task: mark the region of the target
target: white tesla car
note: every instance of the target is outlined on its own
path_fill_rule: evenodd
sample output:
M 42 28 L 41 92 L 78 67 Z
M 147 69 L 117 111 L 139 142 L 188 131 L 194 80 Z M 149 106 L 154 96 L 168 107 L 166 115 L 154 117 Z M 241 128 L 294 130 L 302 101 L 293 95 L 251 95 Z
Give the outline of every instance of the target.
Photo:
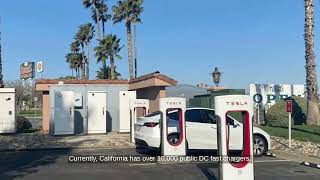
M 187 108 L 185 113 L 186 129 L 187 150 L 217 150 L 217 129 L 215 113 L 213 109 L 201 108 Z M 143 117 L 138 118 L 135 127 L 135 141 L 137 147 L 144 147 L 152 149 L 159 149 L 161 144 L 160 135 L 160 127 L 159 122 L 161 117 L 160 112 L 155 112 Z M 229 131 L 230 134 L 229 145 L 230 150 L 235 151 L 242 151 L 242 135 L 243 137 L 242 128 L 242 124 L 232 117 L 227 115 L 228 119 Z M 271 143 L 270 136 L 263 130 L 257 127 L 253 127 L 253 138 L 254 152 L 255 156 L 261 156 L 267 151 L 271 149 Z M 169 133 L 168 137 L 168 141 L 173 144 L 179 140 L 179 133 L 178 122 L 179 117 L 177 111 L 173 111 L 169 113 L 168 129 Z

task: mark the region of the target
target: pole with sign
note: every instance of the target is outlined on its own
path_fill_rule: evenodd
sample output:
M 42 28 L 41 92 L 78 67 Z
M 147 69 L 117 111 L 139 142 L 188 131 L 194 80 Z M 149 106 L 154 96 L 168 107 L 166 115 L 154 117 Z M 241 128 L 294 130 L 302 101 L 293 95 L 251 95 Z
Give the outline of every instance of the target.
M 37 71 L 39 74 L 40 78 L 38 79 L 42 79 L 43 66 L 43 62 L 42 61 L 38 61 L 40 62 L 37 62 Z
M 289 119 L 289 123 L 288 127 L 289 131 L 289 148 L 291 148 L 291 122 L 292 116 L 291 118 L 292 114 L 292 100 L 287 100 L 286 103 L 286 109 L 288 113 Z

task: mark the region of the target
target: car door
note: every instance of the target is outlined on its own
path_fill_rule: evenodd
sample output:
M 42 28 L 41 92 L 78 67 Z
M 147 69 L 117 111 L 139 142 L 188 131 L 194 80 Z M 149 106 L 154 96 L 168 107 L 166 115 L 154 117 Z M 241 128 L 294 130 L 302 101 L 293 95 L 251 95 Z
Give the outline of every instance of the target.
M 201 109 L 189 109 L 191 110 L 187 110 L 185 114 L 186 126 L 186 135 L 188 143 L 188 148 L 191 149 L 203 149 L 207 148 L 206 142 L 206 138 L 207 138 L 203 132 L 207 127 L 207 125 L 204 121 L 202 116 Z
M 205 137 L 203 141 L 204 147 L 204 149 L 217 149 L 217 120 L 215 114 L 216 113 L 212 110 L 207 110 L 203 109 L 205 110 L 201 110 L 204 123 L 205 126 L 204 126 L 202 130 L 201 130 L 204 137 Z

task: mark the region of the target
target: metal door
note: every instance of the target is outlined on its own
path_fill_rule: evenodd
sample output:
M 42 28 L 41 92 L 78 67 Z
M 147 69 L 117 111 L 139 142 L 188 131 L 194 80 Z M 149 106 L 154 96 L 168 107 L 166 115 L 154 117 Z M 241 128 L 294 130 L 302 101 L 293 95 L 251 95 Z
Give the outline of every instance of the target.
M 16 129 L 15 120 L 15 94 L 13 93 L 0 93 L 0 133 L 14 133 Z
M 88 92 L 88 133 L 106 133 L 106 92 Z
M 54 93 L 54 135 L 59 135 L 74 134 L 74 109 L 73 105 L 74 93 L 73 91 L 59 91 Z

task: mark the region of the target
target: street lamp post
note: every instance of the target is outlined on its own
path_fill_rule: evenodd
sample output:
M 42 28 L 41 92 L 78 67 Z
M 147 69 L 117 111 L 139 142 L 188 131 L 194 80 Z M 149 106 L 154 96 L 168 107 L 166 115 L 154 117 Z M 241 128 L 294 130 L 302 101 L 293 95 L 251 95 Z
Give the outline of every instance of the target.
M 1 31 L 0 33 L 0 88 L 4 88 L 3 74 L 1 73 L 3 72 L 2 69 L 2 58 L 1 54 L 2 56 L 1 51 Z
M 222 74 L 218 69 L 216 66 L 215 69 L 212 73 L 213 82 L 214 82 L 216 86 L 217 88 L 221 80 L 221 76 Z

